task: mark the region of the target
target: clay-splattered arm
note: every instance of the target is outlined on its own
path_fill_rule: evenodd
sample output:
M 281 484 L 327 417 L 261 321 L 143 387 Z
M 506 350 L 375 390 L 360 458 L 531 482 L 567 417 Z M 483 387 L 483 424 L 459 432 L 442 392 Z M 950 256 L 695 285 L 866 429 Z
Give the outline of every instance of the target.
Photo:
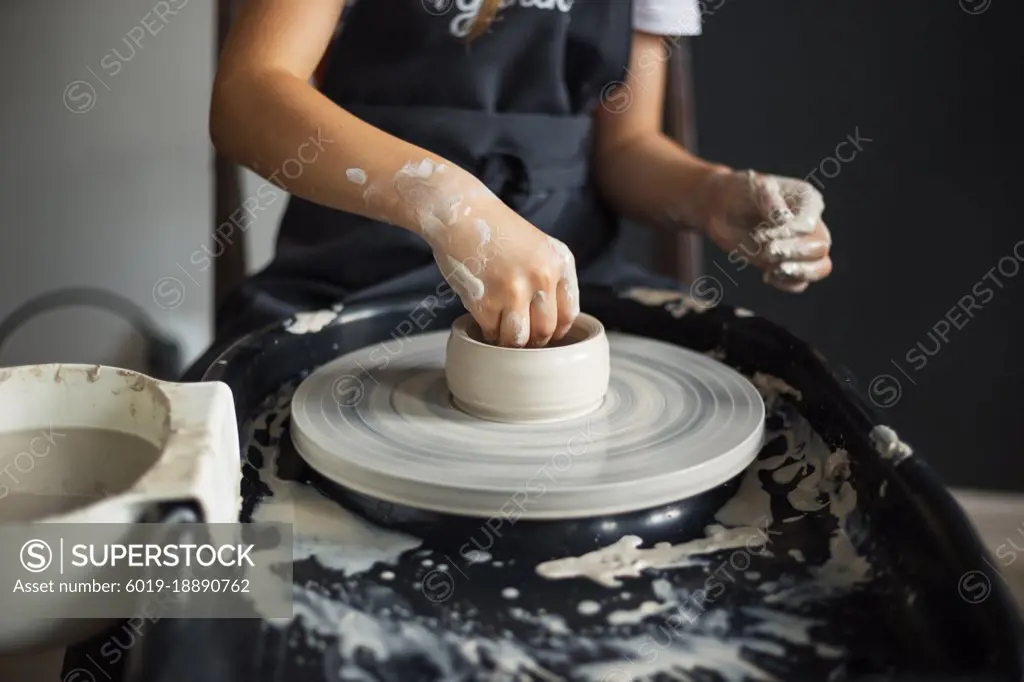
M 309 84 L 309 80 L 326 49 L 340 16 L 344 0 L 315 0 L 297 3 L 280 0 L 251 0 L 243 6 L 231 32 L 214 83 L 210 117 L 211 138 L 220 153 L 279 185 L 290 193 L 330 207 L 378 219 L 427 236 L 432 223 L 422 224 L 413 201 L 402 200 L 402 178 L 410 179 L 405 185 L 422 203 L 430 200 L 424 187 L 415 187 L 417 176 L 430 175 L 433 168 L 445 163 L 446 182 L 452 192 L 484 199 L 488 193 L 473 176 L 436 155 L 386 133 L 343 110 Z M 427 176 L 419 185 L 429 185 Z
M 825 202 L 819 192 L 804 181 L 730 169 L 695 157 L 662 132 L 663 95 L 665 88 L 667 53 L 673 46 L 665 38 L 636 32 L 626 82 L 607 93 L 597 113 L 595 170 L 602 192 L 611 204 L 623 214 L 644 224 L 699 229 L 726 253 L 739 270 L 751 264 L 763 271 L 766 281 L 785 291 L 799 292 L 831 273 L 831 235 L 821 220 Z
M 323 205 L 390 223 L 421 235 L 431 247 L 440 270 L 487 336 L 508 346 L 543 345 L 566 334 L 579 312 L 578 289 L 574 259 L 562 243 L 545 235 L 492 194 L 479 179 L 449 161 L 376 128 L 333 103 L 309 83 L 338 23 L 345 0 L 247 0 L 230 34 L 215 81 L 210 120 L 211 136 L 218 151 L 298 196 Z
M 607 89 L 596 113 L 596 130 L 594 156 L 594 169 L 603 195 L 620 214 L 647 225 L 683 224 L 693 228 L 701 228 L 707 209 L 702 203 L 703 189 L 711 175 L 731 169 L 696 157 L 662 132 L 662 122 L 666 73 L 666 49 L 672 48 L 663 37 L 635 31 L 627 79 L 616 89 Z

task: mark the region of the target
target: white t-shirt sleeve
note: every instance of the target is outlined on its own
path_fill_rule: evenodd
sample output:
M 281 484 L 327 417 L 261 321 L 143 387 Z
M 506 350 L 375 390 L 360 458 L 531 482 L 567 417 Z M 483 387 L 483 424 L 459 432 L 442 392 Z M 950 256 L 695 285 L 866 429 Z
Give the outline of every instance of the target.
M 701 34 L 701 13 L 699 0 L 633 0 L 633 29 L 657 35 L 674 36 L 693 36 Z

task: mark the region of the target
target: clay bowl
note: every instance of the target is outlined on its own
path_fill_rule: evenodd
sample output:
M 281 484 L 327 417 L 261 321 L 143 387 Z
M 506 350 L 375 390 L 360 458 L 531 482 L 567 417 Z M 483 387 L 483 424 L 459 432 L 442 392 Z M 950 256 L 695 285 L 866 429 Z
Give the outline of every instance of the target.
M 202 520 L 223 525 L 236 522 L 240 504 L 237 427 L 231 390 L 219 382 L 184 384 L 163 382 L 129 370 L 95 365 L 49 364 L 0 369 L 0 472 L 0 527 L 12 534 L 23 532 L 52 545 L 66 534 L 85 543 L 126 544 L 142 523 L 162 521 L 164 510 L 181 504 L 196 509 Z M 112 620 L 105 614 L 83 612 L 80 594 L 20 595 L 0 597 L 0 655 L 68 645 L 99 632 Z M 38 582 L 67 580 L 104 582 L 125 577 L 107 565 L 60 572 L 56 558 L 31 567 L 19 561 L 18 547 L 9 548 L 0 566 L 0 582 L 11 586 L 18 580 Z M 66 524 L 82 524 L 81 535 L 60 529 Z M 121 603 L 132 596 L 120 594 Z
M 589 413 L 601 405 L 609 385 L 609 344 L 602 323 L 588 314 L 581 314 L 566 337 L 555 344 L 542 348 L 504 348 L 485 342 L 479 327 L 468 313 L 454 321 L 446 348 L 445 375 L 455 405 L 464 412 L 481 419 L 509 423 L 540 423 L 566 420 Z

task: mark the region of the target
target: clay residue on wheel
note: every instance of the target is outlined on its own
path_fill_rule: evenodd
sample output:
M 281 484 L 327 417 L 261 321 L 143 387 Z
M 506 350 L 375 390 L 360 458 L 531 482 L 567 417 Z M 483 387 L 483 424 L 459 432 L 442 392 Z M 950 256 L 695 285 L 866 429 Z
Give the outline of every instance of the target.
M 776 377 L 759 372 L 755 372 L 751 377 L 751 381 L 763 396 L 777 396 L 781 395 L 791 397 L 797 400 L 802 400 L 802 393 L 781 379 Z
M 691 312 L 696 313 L 703 313 L 710 309 L 710 306 L 700 304 L 690 296 L 679 290 L 668 289 L 664 290 L 640 287 L 634 287 L 623 292 L 619 297 L 632 300 L 643 305 L 654 307 L 662 307 L 674 317 L 678 318 Z
M 909 445 L 902 441 L 894 430 L 887 426 L 883 425 L 878 425 L 873 428 L 869 435 L 870 441 L 880 456 L 898 463 L 913 455 L 913 450 Z
M 335 310 L 322 310 L 313 312 L 301 312 L 295 315 L 295 317 L 285 325 L 285 330 L 290 333 L 297 334 L 317 333 L 336 320 L 339 316 L 339 312 Z
M 622 586 L 622 578 L 639 578 L 644 571 L 652 569 L 675 569 L 698 565 L 699 557 L 730 549 L 745 548 L 759 553 L 769 538 L 765 529 L 752 526 L 727 529 L 719 525 L 707 528 L 706 537 L 674 545 L 663 541 L 650 548 L 642 548 L 643 539 L 634 535 L 625 536 L 616 542 L 578 557 L 566 557 L 541 563 L 536 568 L 538 575 L 550 579 L 586 578 L 602 586 L 612 588 Z
M 500 551 L 500 537 L 488 551 L 473 550 L 463 567 L 453 567 L 451 555 L 419 546 L 419 540 L 369 524 L 302 484 L 282 481 L 275 472 L 279 446 L 294 386 L 286 386 L 265 404 L 264 411 L 249 424 L 246 447 L 260 481 L 269 487 L 253 518 L 314 518 L 316 523 L 297 523 L 296 559 L 309 558 L 334 569 L 324 584 L 289 585 L 295 616 L 270 623 L 277 628 L 300 628 L 318 643 L 314 652 L 342 679 L 372 678 L 373 671 L 414 659 L 426 662 L 437 675 L 430 679 L 533 679 L 550 682 L 572 678 L 592 682 L 696 676 L 712 671 L 722 680 L 778 679 L 795 647 L 811 646 L 820 658 L 841 658 L 843 651 L 811 633 L 821 622 L 800 613 L 822 600 L 860 584 L 871 576 L 869 563 L 858 554 L 848 532 L 857 505 L 845 452 L 829 449 L 785 396 L 768 395 L 773 426 L 767 437 L 773 444 L 746 472 L 737 495 L 718 512 L 721 526 L 765 525 L 768 541 L 757 550 L 788 557 L 788 551 L 776 547 L 780 526 L 806 516 L 835 523 L 830 538 L 800 537 L 805 554 L 828 557 L 800 567 L 814 571 L 815 581 L 802 587 L 761 580 L 760 568 L 735 569 L 735 555 L 753 550 L 712 543 L 686 553 L 685 567 L 642 570 L 644 578 L 624 578 L 619 586 L 599 588 L 610 600 L 570 596 L 580 588 L 566 589 L 564 601 L 546 604 L 542 611 L 528 607 L 523 589 L 511 593 L 507 581 L 489 584 L 472 574 L 474 564 L 500 565 L 491 552 Z M 474 580 L 472 593 L 481 599 L 493 590 L 487 609 L 502 609 L 502 617 L 529 629 L 530 637 L 495 633 L 478 622 L 482 601 L 458 591 L 427 609 L 411 603 L 397 585 L 410 580 L 423 580 L 428 576 Z M 722 589 L 756 589 L 764 606 L 734 606 L 726 596 L 716 599 L 691 588 L 703 583 L 708 570 L 730 565 L 733 581 Z M 776 516 L 762 477 L 787 487 Z M 566 620 L 569 613 L 587 618 L 585 630 L 575 630 Z

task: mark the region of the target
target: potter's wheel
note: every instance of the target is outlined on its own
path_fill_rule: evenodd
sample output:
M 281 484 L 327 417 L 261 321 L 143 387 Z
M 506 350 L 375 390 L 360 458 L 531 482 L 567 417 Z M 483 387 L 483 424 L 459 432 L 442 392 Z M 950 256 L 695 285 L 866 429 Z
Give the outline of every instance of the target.
M 587 312 L 625 332 L 709 353 L 760 381 L 766 404 L 765 446 L 744 475 L 681 502 L 611 517 L 527 522 L 498 515 L 485 519 L 421 512 L 417 522 L 394 523 L 393 503 L 379 502 L 370 523 L 352 492 L 313 474 L 292 447 L 291 406 L 295 389 L 318 368 L 368 344 L 377 344 L 362 365 L 380 381 L 411 351 L 415 335 L 446 330 L 463 311 L 459 306 L 432 307 L 418 298 L 354 305 L 312 319 L 338 319 L 326 327 L 284 321 L 235 343 L 222 356 L 200 363 L 190 378 L 225 381 L 234 394 L 245 464 L 243 520 L 295 519 L 295 618 L 273 623 L 258 619 L 159 619 L 144 638 L 160 646 L 135 646 L 120 660 L 140 664 L 130 682 L 222 682 L 227 677 L 257 682 L 371 679 L 383 682 L 481 682 L 498 679 L 615 682 L 636 679 L 758 680 L 893 679 L 1022 680 L 1020 618 L 963 514 L 920 455 L 902 456 L 869 435 L 876 424 L 845 378 L 815 350 L 764 319 L 737 315 L 725 304 L 698 314 L 657 296 L 639 299 L 599 289 L 586 289 Z M 538 564 L 611 546 L 628 533 L 640 536 L 646 547 L 700 543 L 710 524 L 763 526 L 770 544 L 766 552 L 745 548 L 695 557 L 701 564 L 675 569 L 651 569 L 613 589 L 583 578 L 551 580 L 538 574 Z M 117 629 L 67 665 L 93 671 L 96 661 L 107 661 L 112 640 L 134 642 L 132 631 Z M 849 471 L 827 467 L 829 454 L 841 448 L 849 454 Z M 435 448 L 447 438 L 433 428 L 425 442 Z M 481 440 L 473 455 L 493 454 L 493 441 Z M 512 453 L 530 457 L 536 450 L 523 446 Z M 611 335 L 617 365 L 619 336 Z M 375 383 L 364 375 L 367 393 Z
M 707 356 L 680 347 L 633 335 L 608 334 L 611 350 L 611 382 L 603 404 L 587 416 L 549 424 L 500 424 L 468 416 L 453 405 L 443 371 L 448 332 L 433 332 L 404 339 L 397 350 L 378 344 L 340 357 L 309 375 L 292 398 L 292 439 L 298 452 L 321 476 L 346 489 L 389 503 L 447 514 L 486 518 L 501 513 L 525 519 L 558 519 L 591 517 L 642 510 L 695 496 L 736 477 L 755 457 L 762 443 L 765 409 L 759 393 L 741 374 Z

